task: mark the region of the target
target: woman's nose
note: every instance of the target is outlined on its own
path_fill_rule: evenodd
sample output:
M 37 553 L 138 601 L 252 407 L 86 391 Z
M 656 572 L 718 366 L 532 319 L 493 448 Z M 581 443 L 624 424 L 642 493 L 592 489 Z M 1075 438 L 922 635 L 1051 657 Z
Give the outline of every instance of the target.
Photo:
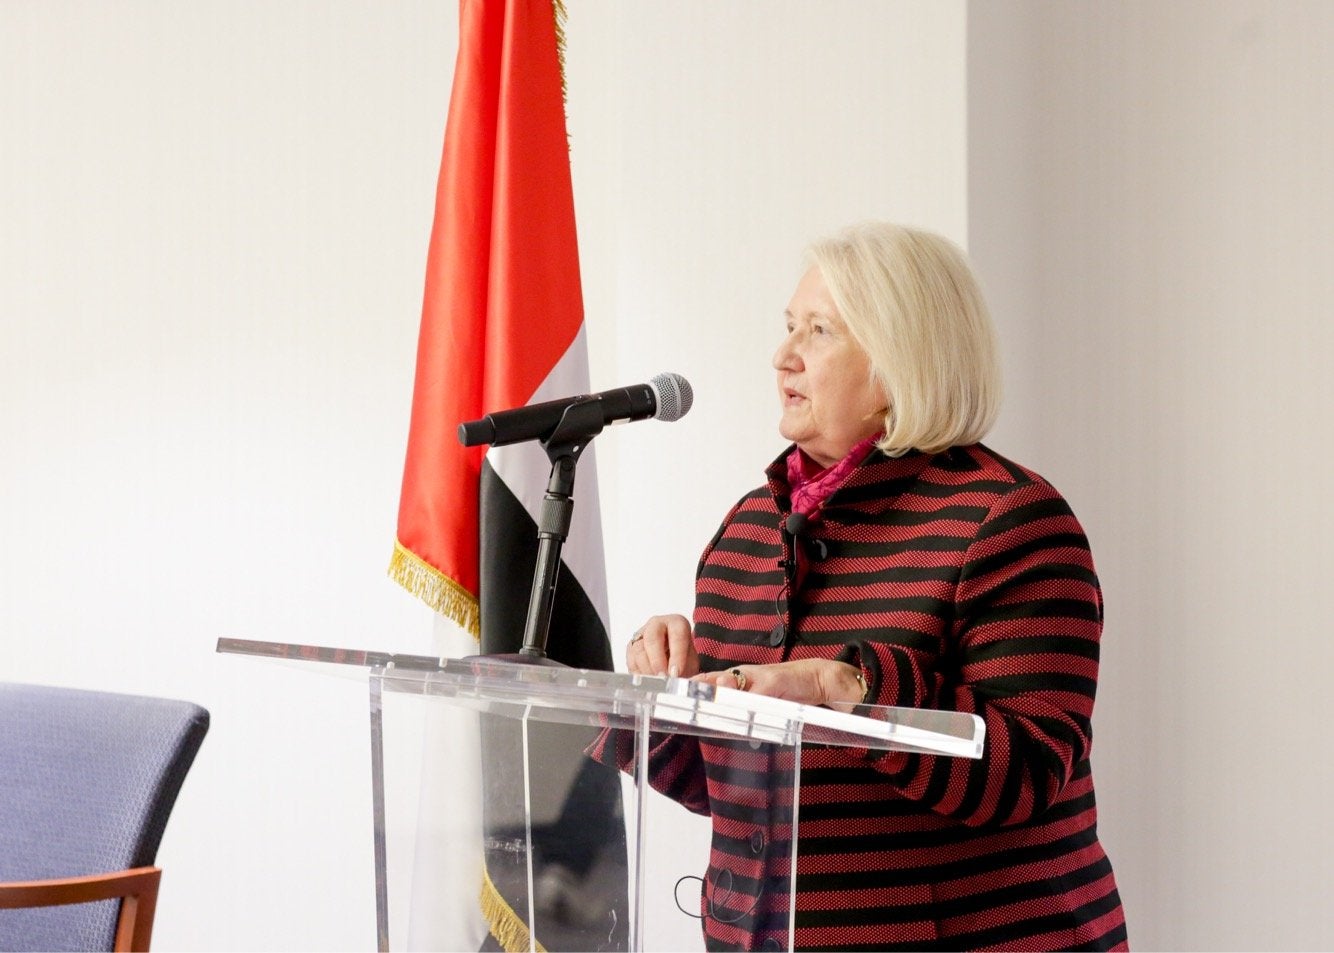
M 784 338 L 773 355 L 772 366 L 779 370 L 792 370 L 799 369 L 800 360 L 796 349 L 793 345 L 792 336 Z

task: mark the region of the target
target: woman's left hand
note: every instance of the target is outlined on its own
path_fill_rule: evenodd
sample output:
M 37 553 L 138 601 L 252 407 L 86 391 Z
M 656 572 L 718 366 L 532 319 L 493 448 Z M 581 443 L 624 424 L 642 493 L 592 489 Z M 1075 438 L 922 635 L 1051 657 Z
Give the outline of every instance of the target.
M 741 665 L 718 671 L 697 674 L 693 679 L 719 686 L 757 693 L 809 705 L 824 706 L 845 712 L 862 703 L 864 686 L 859 677 L 859 670 L 847 663 L 829 659 L 803 659 L 764 665 Z

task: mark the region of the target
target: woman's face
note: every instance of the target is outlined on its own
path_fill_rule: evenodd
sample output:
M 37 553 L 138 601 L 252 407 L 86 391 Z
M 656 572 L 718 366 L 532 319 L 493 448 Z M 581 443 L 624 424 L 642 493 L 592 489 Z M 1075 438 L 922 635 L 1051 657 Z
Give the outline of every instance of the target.
M 843 458 L 856 443 L 879 432 L 883 427 L 883 417 L 887 404 L 883 389 L 871 382 L 870 362 L 841 319 L 818 268 L 812 267 L 801 279 L 785 312 L 787 334 L 773 357 L 781 404 L 780 433 L 825 467 Z

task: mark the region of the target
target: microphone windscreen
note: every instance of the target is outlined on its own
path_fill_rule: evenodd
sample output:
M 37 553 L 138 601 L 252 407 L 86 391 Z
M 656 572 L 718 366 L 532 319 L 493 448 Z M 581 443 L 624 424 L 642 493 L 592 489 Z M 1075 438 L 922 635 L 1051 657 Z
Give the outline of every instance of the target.
M 807 525 L 808 519 L 804 514 L 793 512 L 787 519 L 785 525 L 787 532 L 794 537 L 799 536 L 803 533 Z
M 655 393 L 656 402 L 655 419 L 671 422 L 681 419 L 691 408 L 693 403 L 693 391 L 688 381 L 678 373 L 661 373 L 650 379 L 649 385 Z

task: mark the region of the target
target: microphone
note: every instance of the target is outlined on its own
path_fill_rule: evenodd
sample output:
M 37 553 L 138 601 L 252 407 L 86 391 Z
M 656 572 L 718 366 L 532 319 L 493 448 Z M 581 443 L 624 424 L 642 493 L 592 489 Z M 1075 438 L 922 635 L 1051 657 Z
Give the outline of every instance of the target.
M 671 422 L 680 419 L 690 410 L 693 403 L 693 391 L 688 381 L 679 374 L 663 373 L 654 377 L 650 382 L 588 395 L 569 397 L 487 414 L 482 419 L 461 423 L 458 427 L 458 438 L 463 446 L 489 445 L 500 446 L 531 440 L 545 441 L 553 434 L 566 412 L 573 406 L 597 402 L 604 426 L 619 421 L 632 421 L 650 418 Z
M 807 527 L 808 521 L 808 517 L 803 514 L 794 512 L 789 515 L 785 522 L 785 528 L 787 533 L 794 537 L 798 537 L 802 535 Z

